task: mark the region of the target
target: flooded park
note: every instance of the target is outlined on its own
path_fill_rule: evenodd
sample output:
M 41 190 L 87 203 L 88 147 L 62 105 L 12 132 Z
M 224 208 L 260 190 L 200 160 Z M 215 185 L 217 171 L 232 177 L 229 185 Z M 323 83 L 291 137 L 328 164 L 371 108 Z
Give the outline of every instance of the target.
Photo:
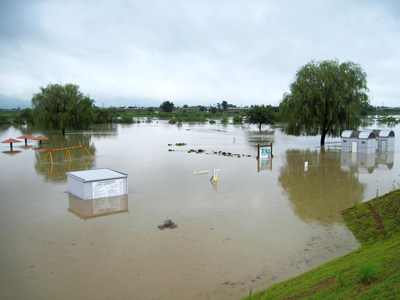
M 0 205 L 0 288 L 3 299 L 239 299 L 249 294 L 250 290 L 256 291 L 298 275 L 352 251 L 360 246 L 341 218 L 340 211 L 357 203 L 366 201 L 400 187 L 399 151 L 378 151 L 372 154 L 348 153 L 341 151 L 341 138 L 327 138 L 323 149 L 319 145 L 320 137 L 297 137 L 285 135 L 279 125 L 259 131 L 254 125 L 191 124 L 171 125 L 166 121 L 155 120 L 127 125 L 117 124 L 93 126 L 90 131 L 73 133 L 43 132 L 25 127 L 0 127 L 1 141 L 27 134 L 34 136 L 45 135 L 50 139 L 42 142 L 30 140 L 14 144 L 11 152 L 9 144 L 1 144 Z M 83 200 L 68 193 L 68 178 L 65 172 L 106 168 L 127 174 L 128 192 L 126 196 L 98 200 Z M 273 157 L 265 161 L 257 160 L 258 145 L 272 144 Z M 80 149 L 53 152 L 51 159 L 45 158 L 48 150 L 85 145 L 91 155 Z M 210 180 L 214 170 L 219 170 L 217 181 Z M 391 128 L 400 137 L 400 124 Z M 368 128 L 389 128 L 372 123 Z

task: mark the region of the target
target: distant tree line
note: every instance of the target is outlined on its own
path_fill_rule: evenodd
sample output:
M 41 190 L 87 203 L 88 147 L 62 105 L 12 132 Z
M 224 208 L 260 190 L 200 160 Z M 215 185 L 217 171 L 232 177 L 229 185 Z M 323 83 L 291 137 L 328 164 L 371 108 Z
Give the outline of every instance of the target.
M 330 136 L 334 137 L 339 136 L 342 131 L 348 129 L 355 129 L 360 125 L 362 115 L 374 114 L 381 111 L 370 105 L 368 97 L 367 76 L 360 66 L 352 62 L 340 63 L 336 60 L 317 61 L 313 60 L 300 68 L 296 72 L 294 81 L 289 85 L 289 92 L 284 94 L 281 103 L 276 107 L 268 105 L 255 105 L 245 110 L 236 110 L 225 100 L 213 107 L 198 106 L 197 112 L 185 105 L 180 109 L 175 108 L 174 103 L 170 101 L 165 101 L 159 106 L 160 111 L 150 108 L 143 110 L 120 110 L 116 108 L 99 108 L 94 106 L 94 101 L 80 91 L 79 86 L 72 84 L 49 84 L 45 87 L 41 87 L 39 93 L 33 95 L 32 102 L 32 109 L 23 109 L 14 120 L 15 123 L 33 124 L 38 127 L 48 130 L 61 130 L 64 135 L 66 130 L 76 130 L 88 128 L 90 124 L 118 123 L 132 123 L 134 117 L 153 117 L 170 119 L 172 123 L 198 121 L 202 122 L 208 119 L 221 119 L 221 123 L 228 123 L 227 113 L 231 116 L 234 123 L 241 123 L 256 124 L 261 131 L 263 125 L 271 125 L 278 121 L 285 123 L 284 130 L 287 134 L 300 135 L 321 135 L 320 144 L 324 145 L 325 137 Z M 0 123 L 7 123 L 8 119 L 0 114 Z

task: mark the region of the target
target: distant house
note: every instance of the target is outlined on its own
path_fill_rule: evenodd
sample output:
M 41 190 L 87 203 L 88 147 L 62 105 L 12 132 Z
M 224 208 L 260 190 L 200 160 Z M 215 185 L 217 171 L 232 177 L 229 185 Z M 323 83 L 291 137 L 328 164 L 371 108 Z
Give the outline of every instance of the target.
M 345 152 L 362 153 L 368 154 L 373 153 L 377 150 L 384 151 L 394 151 L 394 138 L 395 136 L 393 130 L 379 130 L 364 130 L 363 131 L 347 130 L 343 131 L 341 137 L 341 151 Z

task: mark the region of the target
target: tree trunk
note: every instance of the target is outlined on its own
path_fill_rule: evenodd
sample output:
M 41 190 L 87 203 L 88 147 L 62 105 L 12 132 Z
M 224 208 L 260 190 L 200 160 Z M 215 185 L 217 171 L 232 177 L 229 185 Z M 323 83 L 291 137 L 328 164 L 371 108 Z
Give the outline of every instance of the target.
M 325 140 L 326 132 L 322 132 L 321 136 L 320 145 L 323 146 L 324 146 Z
M 62 129 L 62 133 L 64 137 L 65 135 L 65 129 Z
M 259 123 L 259 131 L 261 131 L 262 125 L 262 123 Z

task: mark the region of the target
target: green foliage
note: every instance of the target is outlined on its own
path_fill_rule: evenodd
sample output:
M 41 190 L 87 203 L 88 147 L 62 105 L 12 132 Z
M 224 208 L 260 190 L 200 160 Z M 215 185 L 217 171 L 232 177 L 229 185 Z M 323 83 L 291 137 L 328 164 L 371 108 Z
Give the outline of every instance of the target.
M 224 100 L 223 102 L 222 100 L 221 106 L 223 110 L 227 110 L 228 108 L 228 102 Z
M 128 124 L 133 123 L 133 119 L 130 115 L 126 114 L 124 115 L 122 115 L 118 120 L 119 124 L 120 123 Z
M 25 108 L 27 109 L 23 109 L 14 120 L 13 123 L 16 124 L 34 124 L 33 116 L 33 112 L 32 111 L 30 108 Z
M 378 122 L 380 125 L 385 124 L 391 127 L 392 127 L 400 123 L 400 120 L 399 120 L 392 116 L 383 116 L 378 119 Z
M 324 145 L 325 137 L 327 136 L 338 137 L 344 129 L 356 129 L 361 123 L 360 115 L 362 109 L 368 105 L 367 86 L 367 76 L 360 66 L 352 62 L 347 62 L 340 64 L 337 60 L 317 61 L 314 60 L 297 70 L 295 81 L 290 84 L 290 93 L 284 94 L 283 99 L 280 105 L 280 109 L 284 119 L 288 122 L 285 130 L 288 134 L 299 135 L 308 135 L 310 136 L 321 135 L 321 145 Z
M 79 90 L 79 86 L 72 84 L 61 85 L 59 84 L 48 84 L 47 87 L 40 87 L 41 91 L 33 96 L 32 100 L 33 112 L 35 123 L 38 127 L 49 130 L 53 129 L 60 130 L 65 134 L 65 129 L 71 129 L 75 130 L 87 128 L 94 118 L 93 105 L 93 101 L 88 96 L 84 96 Z
M 233 118 L 233 123 L 236 124 L 242 124 L 243 122 L 243 116 L 239 115 L 234 115 Z
M 344 276 L 340 274 L 338 274 L 335 279 L 336 279 L 336 280 L 341 287 L 346 286 L 347 284 L 347 282 Z
M 228 122 L 228 117 L 225 115 L 224 114 L 221 120 L 221 124 L 227 124 Z
M 174 104 L 172 102 L 168 101 L 164 101 L 160 106 L 161 110 L 164 112 L 172 112 L 174 108 Z
M 3 125 L 10 124 L 9 118 L 3 115 L 0 115 L 0 125 Z
M 363 107 L 361 111 L 361 115 L 366 116 L 364 115 L 369 115 L 376 114 L 376 108 L 370 104 L 368 103 L 364 103 Z
M 342 212 L 345 221 L 353 232 L 359 242 L 365 245 L 371 244 L 381 239 L 385 239 L 389 237 L 400 233 L 400 191 L 397 190 L 368 202 L 367 204 L 363 203 L 358 204 L 355 206 L 347 209 Z
M 113 123 L 117 117 L 118 113 L 117 114 L 117 109 L 113 107 L 112 107 L 104 109 L 105 108 L 95 108 L 94 111 L 94 123 L 96 124 L 100 124 Z
M 249 124 L 258 124 L 260 131 L 262 126 L 263 125 L 273 125 L 275 122 L 275 115 L 273 111 L 273 109 L 270 105 L 266 106 L 262 105 L 262 106 L 255 105 L 252 109 L 248 110 L 245 114 L 245 122 Z
M 373 261 L 363 262 L 359 267 L 358 272 L 358 280 L 362 283 L 366 284 L 370 284 L 372 283 L 374 279 L 378 278 L 378 277 L 380 270 L 379 264 Z
M 211 113 L 203 113 L 199 111 L 192 111 L 190 112 L 185 110 L 181 110 L 179 111 L 175 111 L 171 113 L 160 113 L 159 116 L 161 118 L 173 118 L 168 122 L 171 124 L 186 122 L 200 122 L 202 123 L 207 121 L 207 117 L 211 117 Z

